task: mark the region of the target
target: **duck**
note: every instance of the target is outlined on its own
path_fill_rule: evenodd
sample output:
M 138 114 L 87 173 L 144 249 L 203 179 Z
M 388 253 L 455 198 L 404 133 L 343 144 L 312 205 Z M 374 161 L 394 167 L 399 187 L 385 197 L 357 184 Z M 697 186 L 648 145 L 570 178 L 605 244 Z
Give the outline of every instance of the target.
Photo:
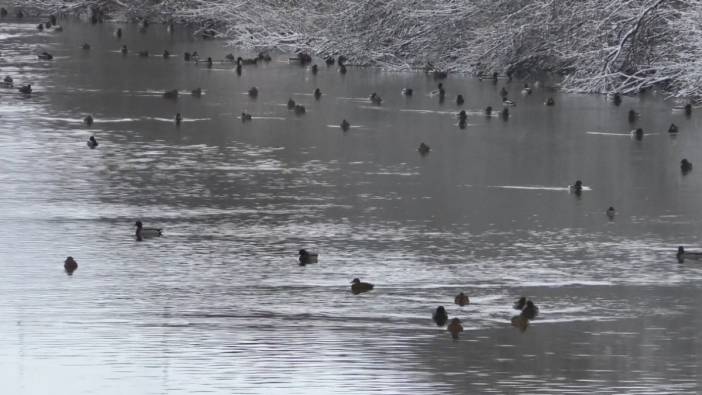
M 507 121 L 509 118 L 509 109 L 505 107 L 506 108 L 503 108 L 500 114 L 502 119 L 505 121 Z
M 341 128 L 343 132 L 347 131 L 350 127 L 350 123 L 345 119 L 343 119 L 340 125 Z
M 678 126 L 673 123 L 672 122 L 668 130 L 668 133 L 674 134 L 679 132 Z
M 318 254 L 316 253 L 311 253 L 304 249 L 300 249 L 298 253 L 299 253 L 299 263 L 302 267 L 303 266 L 307 264 L 318 263 Z
M 3 79 L 2 84 L 2 86 L 8 88 L 14 87 L 13 86 L 13 81 L 12 77 L 8 76 L 7 76 Z
M 467 114 L 465 110 L 461 110 L 458 114 L 457 116 L 459 120 L 459 122 L 463 122 L 467 121 Z
M 248 91 L 248 95 L 253 98 L 256 98 L 258 95 L 258 89 L 254 86 L 255 87 L 251 87 Z
M 516 104 L 515 102 L 511 100 L 504 96 L 502 102 L 503 106 L 507 107 L 512 106 L 516 106 Z
M 141 50 L 143 51 L 139 51 L 138 54 L 139 57 L 148 57 L 149 55 L 149 54 L 148 50 Z
M 525 307 L 527 299 L 526 297 L 522 296 L 514 303 L 513 308 L 517 310 L 521 310 Z
M 184 61 L 189 62 L 187 61 L 191 61 L 191 53 L 189 52 L 185 52 L 183 55 Z
M 114 34 L 117 38 L 121 38 L 122 36 L 122 30 L 121 28 L 117 28 L 114 33 Z
M 6 8 L 2 7 L 1 9 L 0 7 L 0 17 L 6 17 L 8 14 L 8 12 Z
M 269 51 L 262 51 L 258 53 L 257 59 L 265 62 L 267 62 L 265 63 L 272 61 L 272 58 L 268 52 Z
M 295 58 L 290 58 L 290 61 L 297 62 L 298 62 L 302 65 L 304 65 L 308 64 L 312 62 L 312 57 L 309 53 L 299 52 Z
M 644 136 L 644 132 L 642 128 L 636 128 L 636 129 L 631 131 L 631 133 L 637 141 L 638 140 L 642 140 L 643 136 Z
M 178 91 L 177 89 L 173 89 L 165 92 L 164 91 L 163 98 L 170 99 L 174 99 L 174 100 L 178 98 Z
M 425 155 L 429 153 L 430 151 L 430 147 L 426 144 L 423 142 L 419 145 L 418 150 L 421 155 Z
M 92 116 L 93 115 L 89 115 L 84 118 L 83 122 L 89 127 L 93 124 L 94 120 Z
M 191 59 L 196 62 L 199 61 L 199 55 L 197 51 L 193 51 L 193 52 L 190 56 Z
M 620 105 L 622 101 L 621 96 L 618 92 L 615 92 L 612 97 L 612 101 L 615 106 L 619 106 Z
M 372 104 L 379 105 L 382 103 L 382 98 L 374 92 L 370 95 L 370 97 L 369 98 Z
M 64 268 L 65 270 L 68 275 L 72 275 L 75 270 L 77 270 L 78 266 L 77 262 L 75 261 L 73 257 L 69 256 L 68 256 L 64 262 Z
M 456 99 L 456 104 L 460 106 L 460 105 L 464 104 L 464 100 L 463 95 L 459 94 Z
M 287 103 L 287 108 L 290 109 L 294 109 L 296 105 L 296 104 L 294 100 L 290 98 Z
M 211 57 L 208 57 L 206 61 L 206 64 L 207 68 L 212 68 L 213 64 L 213 61 Z
M 44 30 L 44 25 L 43 23 L 39 23 L 37 26 L 37 30 L 42 31 Z
M 318 72 L 318 66 L 319 65 L 315 64 L 311 66 L 311 70 L 312 74 L 315 74 L 315 76 Z
M 453 318 L 451 322 L 447 327 L 447 330 L 450 332 L 453 339 L 456 340 L 459 338 L 459 335 L 464 329 L 459 318 Z
M 342 55 L 340 55 L 337 60 L 337 63 L 340 65 L 344 65 L 348 59 L 347 58 L 346 56 Z
M 83 43 L 82 47 L 81 48 L 86 51 L 88 51 L 92 48 L 91 47 L 88 43 Z
M 679 246 L 676 255 L 676 257 L 679 263 L 683 263 L 685 259 L 700 260 L 702 259 L 702 252 L 686 252 L 683 246 Z
M 26 84 L 28 85 L 21 86 L 18 90 L 19 92 L 25 94 L 30 94 L 32 93 L 32 89 L 30 84 Z
M 234 61 L 235 63 L 235 56 L 231 53 L 230 53 L 225 56 L 225 59 L 233 63 Z
M 88 141 L 87 142 L 87 146 L 92 149 L 96 148 L 98 146 L 98 142 L 96 140 L 94 136 L 90 136 Z
M 50 15 L 49 19 L 49 23 L 53 24 L 54 25 L 58 24 L 57 23 L 57 19 L 56 15 Z
M 16 13 L 16 17 L 20 19 L 24 17 L 24 14 L 22 10 L 18 10 Z
M 51 60 L 53 59 L 53 55 L 45 51 L 43 52 L 42 52 L 38 55 L 37 55 L 39 59 L 44 60 Z
M 672 107 L 672 112 L 675 113 L 684 112 L 686 116 L 690 116 L 692 112 L 692 104 L 688 103 L 684 105 L 676 105 Z
M 632 109 L 630 109 L 628 113 L 628 120 L 630 123 L 634 123 L 639 116 L 639 113 L 638 113 Z
M 467 126 L 467 121 L 465 120 L 459 120 L 458 125 L 459 128 L 461 129 L 465 129 Z
M 175 116 L 175 121 L 176 125 L 180 125 L 182 121 L 182 117 L 181 113 L 178 112 Z
M 549 97 L 544 104 L 547 106 L 555 106 L 555 100 L 551 97 Z
M 297 115 L 301 115 L 306 113 L 306 109 L 304 105 L 296 104 L 294 108 L 294 113 Z
M 689 173 L 692 169 L 692 163 L 690 162 L 685 158 L 683 158 L 680 163 L 681 170 L 683 174 L 685 174 Z
M 316 88 L 313 93 L 315 99 L 318 100 L 321 98 L 322 94 L 321 90 L 318 88 Z
M 137 229 L 135 233 L 137 241 L 143 241 L 143 239 L 149 238 L 158 237 L 162 236 L 162 229 L 158 228 L 144 228 L 141 221 L 136 221 L 135 225 Z
M 491 106 L 487 106 L 484 111 L 486 116 L 491 118 L 493 109 Z
M 128 53 L 128 49 L 126 45 L 123 45 L 120 50 L 123 55 L 126 55 Z
M 345 65 L 343 64 L 339 64 L 339 73 L 342 74 L 342 75 L 347 73 L 347 69 Z
M 237 64 L 235 70 L 236 74 L 240 76 L 242 73 L 242 66 L 241 64 Z
M 258 62 L 258 58 L 247 58 L 237 57 L 236 61 L 238 65 L 256 65 Z
M 576 182 L 572 185 L 569 186 L 569 191 L 572 193 L 579 194 L 581 193 L 583 188 L 582 181 L 580 180 L 576 180 Z
M 508 96 L 508 92 L 505 87 L 502 87 L 500 91 L 500 95 L 502 98 L 506 98 Z
M 529 323 L 529 319 L 520 314 L 521 315 L 513 316 L 511 319 L 511 325 L 516 328 L 523 332 L 527 329 Z
M 438 306 L 432 315 L 433 322 L 434 321 L 437 325 L 438 326 L 444 326 L 448 320 L 448 315 L 444 307 L 442 306 Z
M 616 213 L 614 207 L 610 206 L 606 211 L 606 214 L 609 219 L 614 219 Z
M 191 96 L 193 97 L 200 98 L 202 95 L 202 90 L 199 86 L 198 88 L 192 90 L 191 92 Z
M 168 50 L 164 50 L 162 54 L 162 56 L 164 59 L 168 59 L 170 56 L 170 52 Z
M 251 121 L 252 119 L 252 115 L 250 113 L 242 112 L 241 114 L 241 118 L 242 122 Z
M 356 295 L 362 293 L 370 291 L 374 288 L 374 284 L 369 283 L 365 282 L 361 282 L 359 278 L 354 278 L 351 283 L 351 292 Z
M 456 304 L 462 307 L 470 303 L 469 297 L 462 292 L 460 292 L 455 298 L 454 300 L 455 304 Z
M 538 314 L 539 310 L 534 303 L 530 300 L 526 301 L 526 305 L 522 311 L 520 315 L 530 320 L 533 320 Z
M 688 115 L 688 118 L 691 114 L 692 110 L 692 105 L 688 103 L 684 107 L 684 111 L 687 117 Z
M 329 55 L 330 56 L 326 56 L 324 60 L 326 65 L 329 66 L 333 66 L 335 63 L 335 59 L 334 57 Z
M 444 100 L 445 98 L 445 90 L 442 83 L 439 83 L 438 86 L 438 94 L 440 102 Z
M 532 94 L 532 90 L 527 83 L 525 83 L 523 89 L 521 90 L 521 94 L 527 96 L 525 95 L 530 95 Z
M 405 96 L 412 96 L 413 94 L 413 89 L 411 88 L 402 88 L 401 93 Z

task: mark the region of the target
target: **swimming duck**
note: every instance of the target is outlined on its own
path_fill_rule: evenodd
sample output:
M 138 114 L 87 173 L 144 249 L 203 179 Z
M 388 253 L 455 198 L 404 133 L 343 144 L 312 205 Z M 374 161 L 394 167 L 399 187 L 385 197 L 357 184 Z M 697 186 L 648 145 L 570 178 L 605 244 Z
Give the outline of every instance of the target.
M 197 51 L 194 51 L 191 55 L 190 57 L 192 60 L 196 62 L 199 61 L 199 55 Z
M 235 63 L 235 56 L 231 53 L 230 53 L 225 56 L 225 59 L 233 63 L 234 61 Z
M 438 306 L 434 313 L 432 314 L 432 318 L 437 325 L 438 326 L 444 326 L 448 320 L 448 315 L 444 307 L 442 306 Z
M 470 303 L 469 297 L 462 292 L 460 292 L 455 298 L 454 300 L 455 304 L 456 304 L 462 307 Z
M 290 109 L 294 109 L 296 105 L 296 104 L 294 100 L 290 98 L 287 103 L 287 108 Z
M 442 83 L 439 83 L 438 86 L 438 92 L 439 100 L 442 101 L 445 99 L 445 90 Z
M 90 136 L 88 141 L 87 142 L 87 146 L 92 149 L 96 148 L 98 146 L 98 142 L 96 140 L 94 136 Z
M 143 239 L 162 236 L 162 229 L 158 228 L 144 228 L 141 221 L 136 221 L 135 226 L 137 227 L 135 235 L 137 241 L 143 241 Z
M 170 56 L 170 52 L 168 50 L 164 50 L 162 55 L 164 59 L 168 59 Z
M 572 185 L 569 186 L 569 191 L 572 193 L 579 194 L 581 193 L 583 188 L 582 183 L 583 182 L 579 180 L 575 180 L 577 181 Z
M 44 25 L 43 23 L 39 23 L 37 26 L 37 28 L 39 31 L 43 31 L 44 29 Z
M 169 99 L 173 99 L 174 100 L 178 98 L 178 91 L 177 89 L 173 89 L 165 92 L 164 91 L 163 98 Z
M 668 130 L 668 133 L 678 133 L 679 130 L 677 126 L 673 123 L 672 122 Z
M 526 96 L 527 95 L 531 95 L 532 93 L 532 89 L 527 85 L 529 84 L 525 83 L 523 89 L 521 90 L 521 94 Z
M 503 97 L 502 103 L 504 107 L 512 106 L 516 106 L 516 104 L 515 102 L 511 100 L 506 97 Z
M 13 86 L 13 81 L 12 77 L 8 76 L 7 76 L 3 79 L 2 84 L 2 86 L 8 88 L 14 87 Z
M 314 64 L 313 66 L 312 64 L 311 71 L 313 74 L 317 74 L 318 72 L 318 68 L 317 64 Z
M 639 114 L 635 111 L 632 109 L 630 109 L 628 113 L 628 120 L 630 123 L 634 123 L 639 116 Z
M 524 308 L 521 313 L 522 316 L 530 320 L 533 320 L 538 314 L 539 310 L 531 300 L 528 300 L 525 307 Z
M 506 98 L 508 96 L 508 92 L 505 87 L 502 87 L 500 91 L 500 95 L 502 98 Z
M 610 206 L 606 211 L 606 214 L 609 219 L 614 219 L 616 213 L 614 207 Z
M 373 92 L 370 96 L 369 98 L 372 104 L 379 105 L 382 103 L 382 98 L 374 92 Z
M 294 108 L 294 113 L 297 115 L 301 115 L 306 113 L 306 109 L 304 105 L 296 104 Z
M 190 52 L 185 52 L 183 56 L 184 60 L 185 62 L 186 60 L 186 62 L 191 60 L 191 56 Z
M 316 253 L 311 253 L 309 252 L 304 249 L 300 249 L 299 252 L 299 264 L 303 266 L 307 264 L 318 263 L 318 254 Z
M 467 126 L 467 121 L 465 120 L 459 120 L 458 125 L 459 128 L 461 129 L 465 129 Z
M 525 307 L 527 299 L 526 297 L 522 296 L 514 303 L 513 308 L 517 310 L 521 310 Z
M 312 56 L 308 54 L 303 52 L 299 52 L 296 58 L 292 58 L 289 60 L 294 61 L 296 61 L 303 65 L 309 64 L 312 60 Z
M 328 66 L 331 66 L 335 64 L 335 60 L 333 56 L 328 56 L 323 60 L 325 60 L 325 64 Z
M 631 131 L 631 134 L 634 136 L 636 140 L 642 140 L 644 133 L 642 128 L 638 128 L 636 129 Z
M 459 338 L 459 334 L 464 330 L 463 326 L 461 325 L 461 321 L 457 318 L 453 318 L 451 322 L 447 327 L 447 329 L 451 334 L 453 339 L 456 340 Z
M 339 71 L 341 74 L 345 74 L 347 73 L 347 69 L 345 65 L 344 64 L 340 64 L 339 67 Z
M 342 131 L 347 131 L 350 127 L 350 123 L 345 119 L 343 119 L 340 125 Z
M 461 105 L 464 104 L 464 99 L 462 95 L 460 93 L 458 96 L 457 94 L 456 103 L 457 105 Z
M 316 88 L 313 93 L 314 96 L 316 100 L 319 100 L 321 98 L 322 94 L 321 90 L 318 88 Z
M 51 22 L 47 22 L 43 25 L 46 26 L 44 27 L 48 29 L 52 27 L 52 23 Z
M 692 105 L 688 103 L 684 107 L 684 111 L 687 116 L 690 116 L 692 111 Z
M 127 46 L 125 45 L 124 44 L 121 48 L 121 53 L 124 55 L 126 55 L 128 52 Z
M 122 30 L 121 28 L 117 28 L 114 33 L 114 34 L 117 38 L 121 38 L 122 36 Z
M 213 64 L 213 61 L 211 57 L 208 57 L 206 62 L 206 66 L 209 68 L 212 68 Z
M 242 73 L 242 66 L 241 64 L 237 64 L 235 69 L 236 73 L 236 74 L 240 76 Z
M 340 66 L 341 65 L 345 64 L 347 60 L 348 60 L 346 56 L 342 55 L 341 54 L 338 58 L 337 62 Z
M 617 91 L 616 93 L 614 93 L 612 97 L 612 101 L 615 106 L 619 106 L 620 105 L 622 101 L 621 96 Z
M 681 160 L 681 165 L 680 165 L 682 173 L 685 174 L 689 173 L 692 169 L 692 163 L 687 160 L 685 158 Z
M 430 151 L 430 147 L 426 144 L 422 142 L 419 146 L 418 149 L 418 150 L 421 155 L 425 155 L 429 153 Z
M 19 88 L 18 89 L 19 92 L 25 94 L 31 94 L 32 92 L 31 85 L 29 84 L 22 86 Z
M 487 106 L 485 109 L 485 115 L 489 117 L 492 115 L 492 110 L 494 109 L 490 106 Z
M 191 91 L 191 96 L 198 98 L 200 98 L 202 95 L 202 89 L 198 87 L 198 88 L 195 89 Z
M 403 95 L 408 96 L 412 96 L 413 94 L 413 89 L 411 88 L 403 88 L 401 91 Z
M 75 270 L 77 270 L 78 266 L 77 262 L 76 262 L 72 256 L 68 256 L 64 262 L 64 268 L 66 272 L 68 275 L 72 275 Z
M 505 107 L 506 108 L 503 108 L 500 114 L 502 119 L 505 121 L 507 121 L 509 117 L 509 109 Z
M 459 122 L 463 121 L 463 122 L 467 121 L 467 114 L 465 110 L 461 110 L 458 114 L 458 116 Z
M 523 332 L 527 329 L 529 322 L 527 318 L 520 314 L 521 315 L 513 316 L 511 320 L 511 325 L 516 328 Z
M 142 33 L 146 33 L 149 23 L 148 20 L 145 19 L 138 23 L 139 31 Z
M 93 124 L 94 120 L 92 116 L 93 115 L 89 115 L 85 117 L 83 121 L 87 126 L 91 126 Z
M 555 100 L 551 97 L 550 97 L 546 100 L 545 105 L 548 106 L 555 106 Z
M 361 282 L 359 278 L 356 278 L 352 280 L 351 291 L 353 294 L 358 294 L 370 291 L 374 288 L 374 285 L 370 283 L 362 282 Z
M 258 59 L 256 58 L 247 58 L 237 57 L 237 64 L 242 65 L 256 65 L 258 61 Z
M 679 246 L 676 255 L 676 257 L 679 263 L 683 263 L 685 259 L 700 260 L 702 259 L 702 252 L 686 252 L 683 246 Z
M 139 57 L 148 57 L 149 55 L 149 54 L 148 50 L 141 50 L 143 51 L 139 51 L 138 54 Z
M 265 62 L 269 62 L 273 59 L 267 51 L 262 51 L 261 53 L 260 51 L 257 57 L 258 60 L 261 60 Z
M 53 59 L 53 55 L 45 51 L 37 55 L 39 59 L 44 60 L 51 60 Z
M 252 115 L 250 113 L 242 112 L 241 114 L 241 118 L 242 122 L 251 121 L 252 119 Z
M 181 113 L 178 112 L 175 117 L 175 121 L 176 125 L 180 125 L 182 121 L 182 117 Z
M 258 89 L 254 86 L 255 87 L 251 87 L 248 91 L 248 95 L 253 98 L 256 98 L 258 95 Z
M 91 46 L 87 43 L 83 43 L 82 47 L 81 48 L 86 51 L 90 50 L 91 48 Z

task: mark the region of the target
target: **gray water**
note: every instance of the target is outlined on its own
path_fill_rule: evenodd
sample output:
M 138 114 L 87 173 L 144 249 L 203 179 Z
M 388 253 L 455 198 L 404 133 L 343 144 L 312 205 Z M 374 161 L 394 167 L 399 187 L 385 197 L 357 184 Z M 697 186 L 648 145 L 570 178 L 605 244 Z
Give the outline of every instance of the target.
M 684 177 L 679 171 L 680 158 L 702 167 L 700 117 L 671 113 L 671 105 L 653 92 L 615 106 L 601 97 L 568 95 L 543 87 L 521 97 L 520 83 L 492 82 L 451 75 L 445 82 L 448 97 L 442 105 L 431 93 L 438 82 L 420 73 L 394 73 L 351 67 L 345 76 L 321 63 L 317 76 L 276 53 L 272 63 L 246 67 L 238 77 L 231 64 L 218 62 L 227 53 L 254 55 L 224 47 L 222 42 L 193 40 L 188 32 L 167 33 L 162 26 L 151 26 L 145 35 L 126 25 L 121 41 L 111 35 L 115 26 L 64 22 L 64 32 L 37 32 L 34 20 L 0 22 L 0 74 L 14 76 L 16 85 L 31 83 L 35 92 L 26 97 L 13 89 L 0 89 L 0 256 L 4 268 L 0 285 L 0 376 L 4 394 L 142 394 L 515 393 L 701 393 L 698 295 L 702 278 L 700 263 L 675 261 L 676 246 L 698 247 L 702 228 L 702 173 L 697 168 Z M 533 299 L 542 311 L 523 334 L 510 325 L 513 301 L 523 294 Z M 430 319 L 438 304 L 463 321 L 466 330 L 456 342 Z M 501 108 L 498 91 L 505 84 L 516 104 L 508 121 L 480 114 L 485 105 Z M 135 242 L 133 225 L 136 219 L 165 230 L 162 238 Z M 642 114 L 636 125 L 647 131 L 642 141 L 631 139 L 626 113 L 631 107 Z M 212 69 L 182 61 L 182 53 L 195 50 L 216 60 Z M 300 267 L 296 261 L 299 247 L 319 251 L 319 264 Z M 348 282 L 355 277 L 375 283 L 373 292 L 352 296 Z M 289 97 L 308 107 L 305 116 L 295 116 L 285 105 Z M 63 271 L 63 260 L 71 254 L 80 266 L 71 277 Z M 569 193 L 567 186 L 580 178 L 588 188 L 580 197 Z M 462 108 L 469 112 L 468 128 L 459 130 L 455 114 Z M 451 302 L 463 290 L 472 302 L 462 309 Z M 162 99 L 162 91 L 180 89 L 178 101 Z M 372 91 L 385 99 L 379 108 L 367 102 Z M 53 62 L 35 59 L 42 49 L 55 54 Z M 101 143 L 94 151 L 85 146 L 91 134 Z M 432 147 L 425 157 L 416 152 L 421 141 Z M 666 131 L 672 121 L 682 130 L 673 138 Z M 255 101 L 245 94 L 252 85 L 261 90 Z M 610 204 L 618 210 L 613 222 L 604 215 Z M 345 133 L 337 125 L 345 118 L 354 126 Z M 243 110 L 255 117 L 245 124 L 237 118 Z M 96 118 L 92 128 L 81 123 L 88 113 Z M 186 118 L 178 128 L 172 120 L 178 111 Z M 199 86 L 205 91 L 200 99 L 187 94 Z M 400 94 L 403 86 L 415 89 L 411 99 Z M 467 98 L 463 107 L 454 103 L 458 92 Z M 542 105 L 549 95 L 557 100 L 554 108 Z M 311 94 L 318 86 L 324 94 L 318 102 Z M 137 50 L 149 50 L 154 56 L 138 58 Z M 166 48 L 174 55 L 169 60 L 158 56 Z M 118 52 L 123 43 L 131 50 L 126 57 Z M 79 48 L 85 40 L 93 46 L 89 52 Z

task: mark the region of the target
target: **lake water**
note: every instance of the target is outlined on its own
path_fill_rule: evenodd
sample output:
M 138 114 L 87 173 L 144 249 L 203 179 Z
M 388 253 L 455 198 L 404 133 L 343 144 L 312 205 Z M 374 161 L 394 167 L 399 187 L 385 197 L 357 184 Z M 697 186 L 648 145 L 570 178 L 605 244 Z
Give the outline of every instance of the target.
M 702 168 L 682 176 L 679 163 L 683 157 L 702 167 L 700 115 L 672 114 L 670 105 L 654 95 L 625 99 L 620 108 L 597 96 L 566 95 L 541 87 L 522 97 L 519 83 L 481 81 L 452 75 L 444 83 L 448 96 L 443 104 L 431 94 L 438 82 L 420 73 L 394 73 L 350 67 L 346 76 L 321 62 L 317 76 L 276 53 L 272 63 L 245 67 L 241 76 L 220 59 L 233 50 L 218 42 L 193 40 L 187 31 L 168 32 L 154 24 L 145 35 L 126 25 L 121 41 L 112 35 L 115 26 L 64 22 L 64 32 L 37 32 L 36 20 L 0 22 L 0 72 L 34 88 L 30 97 L 11 89 L 0 89 L 0 255 L 4 268 L 0 285 L 0 377 L 4 394 L 285 394 L 372 393 L 403 394 L 506 393 L 693 393 L 702 391 L 700 338 L 702 267 L 692 260 L 679 265 L 674 256 L 678 244 L 693 249 L 702 243 Z M 542 311 L 523 334 L 510 325 L 513 301 L 523 294 L 533 299 Z M 438 304 L 463 321 L 466 330 L 456 342 L 430 319 Z M 516 104 L 508 121 L 480 114 L 486 105 L 501 108 L 499 90 L 505 84 Z M 135 220 L 165 229 L 162 238 L 134 241 Z M 627 110 L 637 109 L 646 135 L 640 142 L 630 138 Z M 182 53 L 195 50 L 216 60 L 213 68 L 183 62 Z M 319 265 L 297 266 L 299 247 L 319 251 Z M 348 284 L 355 276 L 375 284 L 373 292 L 353 296 Z M 306 106 L 307 114 L 298 117 L 285 107 L 289 97 Z M 62 261 L 71 254 L 80 266 L 71 277 L 65 274 Z M 460 290 L 470 295 L 471 305 L 462 308 L 452 303 Z M 469 111 L 468 127 L 459 130 L 455 114 L 461 109 Z M 579 198 L 567 189 L 577 178 L 588 187 Z M 161 98 L 163 90 L 180 89 L 177 102 Z M 384 98 L 381 106 L 372 106 L 366 98 L 374 91 Z M 51 61 L 37 61 L 36 54 L 46 49 L 56 57 Z M 94 151 L 85 146 L 91 134 L 101 143 Z M 675 138 L 666 133 L 671 121 L 681 129 Z M 432 147 L 425 157 L 416 150 L 421 141 Z M 345 117 L 353 126 L 345 133 L 337 126 Z M 245 93 L 253 85 L 260 89 L 255 101 Z M 618 211 L 613 222 L 604 213 L 609 205 Z M 177 111 L 186 119 L 178 128 L 172 120 Z M 199 86 L 205 91 L 200 99 L 187 94 Z M 238 115 L 250 111 L 254 119 L 243 124 Z M 96 119 L 90 128 L 81 122 L 88 113 Z M 415 89 L 412 98 L 401 95 L 403 86 Z M 467 98 L 463 107 L 454 103 L 458 92 Z M 311 94 L 317 86 L 324 94 L 318 102 Z M 556 107 L 542 105 L 548 96 L 555 97 Z M 174 55 L 168 60 L 158 55 L 166 48 Z M 153 57 L 137 57 L 138 50 L 149 50 Z M 127 56 L 118 53 L 122 43 L 130 48 Z

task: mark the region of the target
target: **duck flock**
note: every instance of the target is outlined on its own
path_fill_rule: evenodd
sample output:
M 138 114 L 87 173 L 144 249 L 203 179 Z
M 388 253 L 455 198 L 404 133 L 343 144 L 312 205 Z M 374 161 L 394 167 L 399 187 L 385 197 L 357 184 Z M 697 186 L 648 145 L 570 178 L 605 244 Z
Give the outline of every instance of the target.
M 214 61 L 211 57 L 203 58 L 196 51 L 183 53 L 183 60 L 211 68 L 215 62 L 232 64 L 237 74 L 241 75 L 245 66 L 255 65 L 261 62 L 270 62 L 273 58 L 265 51 L 252 58 L 236 57 L 232 54 L 227 54 L 223 60 Z M 511 325 L 523 332 L 527 329 L 529 322 L 538 316 L 539 310 L 532 300 L 522 296 L 514 303 L 513 308 L 520 312 L 511 318 Z M 459 318 L 455 317 L 450 320 L 445 306 L 438 306 L 432 314 L 433 321 L 440 327 L 446 327 L 454 339 L 458 339 L 463 327 Z M 500 92 L 503 107 L 500 111 L 488 106 L 483 110 L 486 117 L 498 116 L 507 122 L 510 116 L 509 108 L 517 105 L 509 96 L 506 87 L 501 87 Z M 138 219 L 135 223 L 135 240 L 140 242 L 146 239 L 162 236 L 163 232 L 161 228 L 145 227 Z M 310 71 L 315 74 L 319 72 L 319 66 L 314 63 L 311 55 L 301 52 L 288 59 L 292 63 L 308 66 Z M 363 282 L 357 277 L 351 281 L 350 291 L 355 295 L 372 291 L 375 287 L 373 283 Z M 343 74 L 347 73 L 347 58 L 342 55 L 337 57 L 328 56 L 323 60 L 327 67 L 338 65 L 338 73 Z M 12 76 L 7 76 L 1 81 L 4 88 L 16 88 L 22 95 L 32 95 L 31 83 L 15 87 Z M 301 266 L 318 263 L 318 254 L 300 248 L 298 261 Z M 702 252 L 690 252 L 679 246 L 676 256 L 681 263 L 686 259 L 702 259 Z M 57 23 L 56 17 L 52 15 L 47 21 L 36 25 L 39 31 L 51 29 L 58 32 L 63 30 Z M 304 115 L 307 109 L 290 98 L 287 103 L 287 109 L 298 115 Z M 75 258 L 68 256 L 63 264 L 67 274 L 71 275 L 79 268 Z M 442 82 L 438 82 L 437 89 L 429 93 L 441 102 L 446 101 L 446 90 Z M 469 296 L 461 291 L 454 299 L 454 303 L 460 307 L 470 304 Z M 500 79 L 506 78 L 511 81 L 511 75 L 501 76 L 496 72 L 489 75 L 481 75 L 480 78 L 490 80 L 496 85 Z M 458 120 L 457 126 L 462 129 L 466 128 L 468 115 L 465 110 L 461 110 L 456 116 Z M 681 112 L 690 117 L 693 105 L 686 103 L 674 107 L 672 112 Z M 447 73 L 428 67 L 424 70 L 438 80 L 446 79 Z M 578 180 L 568 187 L 570 192 L 580 196 L 583 190 L 583 182 Z M 381 107 L 383 100 L 379 93 L 373 92 L 368 96 L 369 103 Z M 162 97 L 168 100 L 177 100 L 179 93 L 178 88 L 163 92 Z M 692 164 L 684 157 L 681 161 L 681 172 L 687 175 L 692 169 Z M 427 155 L 431 150 L 430 146 L 422 141 L 417 150 L 422 155 Z M 525 82 L 520 92 L 524 96 L 531 96 L 533 87 Z M 617 107 L 622 103 L 621 94 L 615 93 L 608 98 Z M 644 135 L 642 127 L 631 131 L 632 137 L 640 141 Z M 90 136 L 86 145 L 91 149 L 95 149 L 100 145 L 94 136 Z M 54 60 L 53 55 L 45 51 L 37 54 L 39 60 Z M 339 124 L 339 128 L 346 133 L 352 124 L 344 118 Z M 633 124 L 640 115 L 631 109 L 628 113 L 628 121 Z M 260 93 L 258 87 L 252 86 L 247 93 L 251 98 L 256 98 Z M 252 113 L 242 112 L 240 118 L 242 122 L 253 121 Z M 87 115 L 83 120 L 84 125 L 91 126 L 95 121 L 92 115 Z M 615 218 L 615 207 L 609 207 L 605 213 L 610 220 Z M 406 87 L 400 92 L 406 96 L 413 96 L 414 88 Z M 316 100 L 321 100 L 323 92 L 317 87 L 312 94 Z M 177 127 L 184 118 L 180 112 L 174 115 L 174 122 Z M 189 93 L 194 97 L 202 97 L 202 88 L 196 88 Z M 673 135 L 679 132 L 678 126 L 672 123 L 667 131 Z M 556 106 L 555 100 L 550 96 L 543 104 L 548 107 Z M 462 105 L 465 101 L 462 95 L 458 94 L 455 99 L 456 105 Z M 126 57 L 129 53 L 129 48 L 123 44 L 119 52 Z M 114 36 L 119 39 L 124 35 L 121 28 L 114 30 Z M 148 50 L 137 51 L 137 56 L 146 57 L 150 56 Z M 0 17 L 8 17 L 8 10 L 0 7 Z M 167 50 L 163 50 L 162 58 L 168 58 L 173 55 Z M 84 43 L 81 48 L 88 52 L 91 48 L 89 43 Z M 16 18 L 24 18 L 23 12 L 20 10 L 16 12 Z M 147 22 L 141 22 L 140 27 L 143 32 L 147 26 Z M 536 81 L 534 88 L 540 85 Z

